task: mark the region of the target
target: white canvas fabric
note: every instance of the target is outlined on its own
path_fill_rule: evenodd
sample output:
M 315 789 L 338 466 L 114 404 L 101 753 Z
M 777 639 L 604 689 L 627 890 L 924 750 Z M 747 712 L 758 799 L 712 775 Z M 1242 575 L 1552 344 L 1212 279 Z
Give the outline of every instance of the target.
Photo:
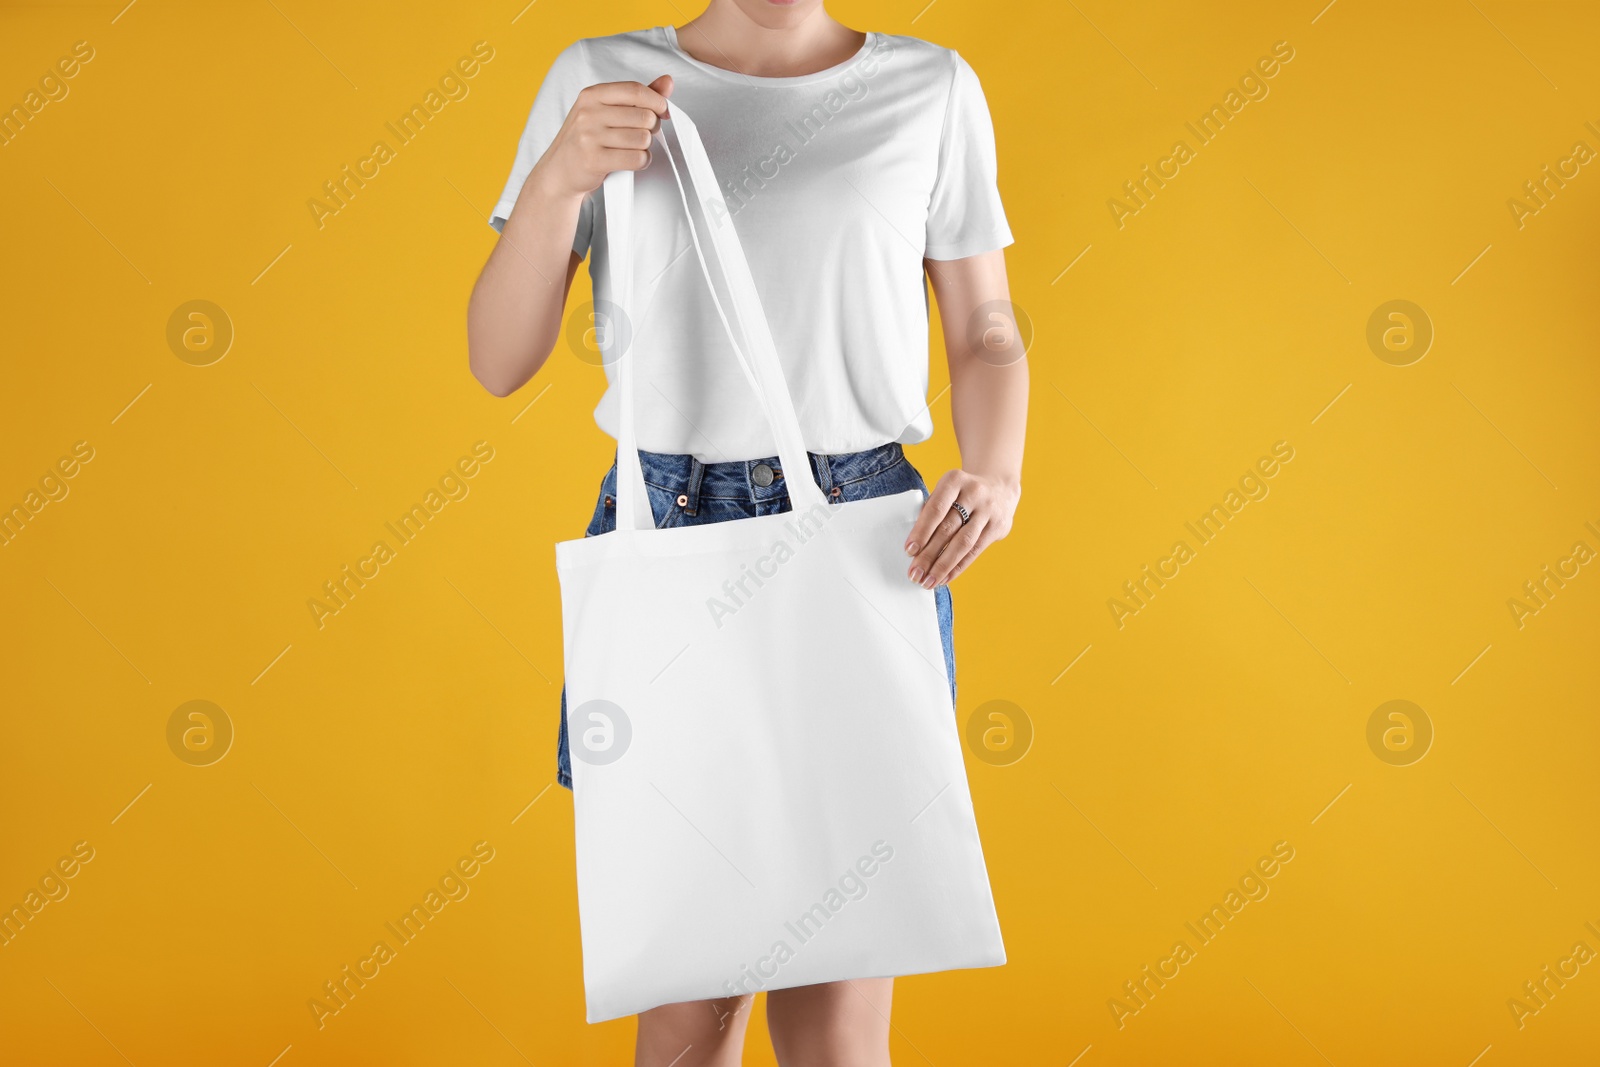
M 574 776 L 578 891 L 588 1020 L 596 1023 L 664 1004 L 826 982 L 1002 964 L 1005 956 L 968 788 L 931 592 L 907 580 L 903 544 L 921 505 L 920 492 L 830 505 L 814 481 L 774 344 L 735 231 L 689 208 L 718 193 L 714 175 L 691 118 L 675 102 L 655 148 L 673 162 L 675 204 L 649 204 L 702 217 L 695 251 L 757 405 L 773 432 L 792 512 L 699 526 L 655 529 L 635 447 L 636 356 L 620 330 L 602 331 L 608 357 L 616 360 L 620 398 L 616 531 L 556 545 L 563 613 L 566 680 Z M 608 176 L 604 198 L 612 291 L 624 313 L 635 304 L 632 244 L 636 227 L 660 224 L 660 215 L 635 204 L 633 172 Z

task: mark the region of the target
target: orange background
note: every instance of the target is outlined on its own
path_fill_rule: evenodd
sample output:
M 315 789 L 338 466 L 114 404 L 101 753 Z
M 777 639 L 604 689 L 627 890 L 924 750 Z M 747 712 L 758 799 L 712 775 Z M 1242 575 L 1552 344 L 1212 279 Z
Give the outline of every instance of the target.
M 981 76 L 997 126 L 1014 298 L 1036 328 L 1029 456 L 1016 532 L 955 585 L 961 716 L 1007 699 L 1033 726 L 1026 755 L 970 749 L 968 768 L 1011 962 L 1001 969 L 908 978 L 896 985 L 896 1063 L 1567 1065 L 1592 1060 L 1600 1031 L 1600 972 L 1591 962 L 1520 1026 L 1507 1003 L 1581 942 L 1600 952 L 1595 703 L 1600 576 L 1568 559 L 1576 541 L 1600 550 L 1595 345 L 1600 174 L 1585 164 L 1521 224 L 1507 203 L 1582 143 L 1600 150 L 1599 11 L 1578 3 L 1048 4 L 831 4 L 848 25 L 921 36 L 960 50 Z M 81 840 L 94 854 L 0 954 L 0 1058 L 9 1064 L 608 1064 L 628 1061 L 632 1022 L 584 1025 L 568 793 L 552 784 L 561 647 L 552 544 L 583 529 L 609 450 L 590 417 L 601 374 L 566 348 L 519 394 L 496 400 L 466 372 L 464 301 L 495 236 L 485 225 L 543 70 L 570 40 L 693 17 L 671 4 L 138 3 L 0 5 L 0 106 L 19 102 L 81 40 L 94 54 L 0 153 L 5 219 L 0 505 L 19 504 L 80 440 L 94 453 L 0 550 L 6 629 L 0 904 L 18 903 Z M 320 1030 L 307 1003 L 480 840 L 494 850 L 457 901 Z M 480 40 L 494 48 L 469 87 L 320 229 L 307 204 Z M 427 528 L 319 630 L 306 605 L 481 440 L 494 452 Z M 1280 440 L 1294 457 L 1120 629 L 1108 604 Z M 1120 1028 L 1109 1005 L 1281 840 L 1295 852 L 1253 901 Z M 222 759 L 194 767 L 167 740 L 175 708 L 212 701 L 234 730 Z M 1294 54 L 1209 145 L 1186 130 L 1282 40 Z M 216 304 L 235 332 L 225 356 L 169 345 L 168 320 L 192 299 Z M 1429 350 L 1369 348 L 1368 319 L 1389 300 L 1410 300 L 1433 327 Z M 1182 138 L 1195 156 L 1119 228 L 1107 203 Z M 1368 721 L 1388 700 L 1412 701 L 1434 735 L 1422 760 L 1399 734 L 1369 746 Z M 936 338 L 933 440 L 912 454 L 930 480 L 958 461 Z M 1577 574 L 1521 625 L 1507 603 L 1548 564 Z M 746 1062 L 773 1062 L 757 1027 Z

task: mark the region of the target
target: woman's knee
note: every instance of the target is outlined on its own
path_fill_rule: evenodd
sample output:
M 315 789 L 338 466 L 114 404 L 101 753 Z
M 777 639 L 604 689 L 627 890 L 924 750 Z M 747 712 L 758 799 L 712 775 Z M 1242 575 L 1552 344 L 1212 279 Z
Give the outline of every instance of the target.
M 745 1031 L 753 996 L 663 1005 L 638 1015 L 635 1067 L 736 1067 L 740 1063 Z

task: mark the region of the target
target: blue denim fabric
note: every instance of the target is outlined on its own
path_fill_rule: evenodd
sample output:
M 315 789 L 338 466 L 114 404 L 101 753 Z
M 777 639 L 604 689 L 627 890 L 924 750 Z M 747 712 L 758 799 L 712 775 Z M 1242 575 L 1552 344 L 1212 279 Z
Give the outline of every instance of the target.
M 653 516 L 658 528 L 699 525 L 790 511 L 778 458 L 706 464 L 686 455 L 639 452 Z M 897 494 L 915 488 L 928 495 L 924 481 L 904 455 L 900 444 L 890 444 L 858 453 L 809 456 L 814 478 L 831 504 Z M 956 698 L 952 599 L 947 585 L 935 587 L 936 609 L 954 710 Z M 595 536 L 615 530 L 616 464 L 603 477 L 595 511 L 584 536 Z M 572 789 L 565 690 L 563 686 L 557 754 L 558 780 L 565 788 Z M 758 486 L 751 475 L 763 463 L 777 474 L 769 486 Z

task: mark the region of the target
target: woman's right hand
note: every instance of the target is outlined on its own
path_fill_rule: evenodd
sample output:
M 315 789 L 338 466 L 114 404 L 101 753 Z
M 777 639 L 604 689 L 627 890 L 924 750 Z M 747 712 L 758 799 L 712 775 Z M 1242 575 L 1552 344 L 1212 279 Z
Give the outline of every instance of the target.
M 530 175 L 549 195 L 578 199 L 598 188 L 608 173 L 623 170 L 639 170 L 648 165 L 651 136 L 667 113 L 667 100 L 672 90 L 672 76 L 663 75 L 647 86 L 638 82 L 615 82 L 592 85 L 582 90 L 548 149 Z
M 548 148 L 523 183 L 516 203 L 472 292 L 467 315 L 469 366 L 475 377 L 494 395 L 506 396 L 528 381 L 546 361 L 561 335 L 565 299 L 583 256 L 572 248 L 585 197 L 600 187 L 609 172 L 641 170 L 649 164 L 651 136 L 665 116 L 673 79 L 663 75 L 648 86 L 635 82 L 611 82 L 583 88 Z

